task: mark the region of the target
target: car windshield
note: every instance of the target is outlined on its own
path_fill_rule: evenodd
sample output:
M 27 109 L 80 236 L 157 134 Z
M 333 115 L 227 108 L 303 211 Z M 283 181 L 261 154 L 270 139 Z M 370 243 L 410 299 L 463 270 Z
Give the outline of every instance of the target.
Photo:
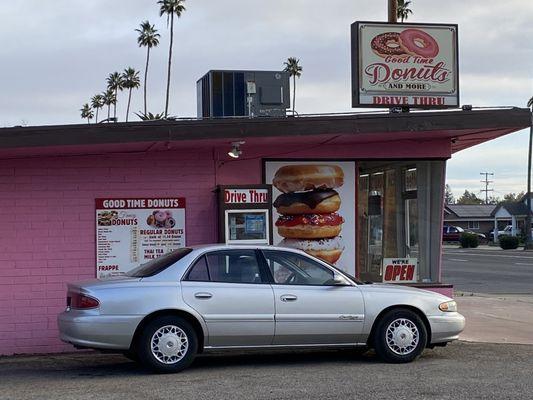
M 133 269 L 126 273 L 126 276 L 133 277 L 141 278 L 146 277 L 153 276 L 161 272 L 190 253 L 193 250 L 190 248 L 180 248 L 143 264 Z

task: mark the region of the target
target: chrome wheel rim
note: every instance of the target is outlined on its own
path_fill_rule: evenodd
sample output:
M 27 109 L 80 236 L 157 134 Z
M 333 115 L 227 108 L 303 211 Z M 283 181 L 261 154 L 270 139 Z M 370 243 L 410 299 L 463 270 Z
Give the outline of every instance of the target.
M 154 357 L 160 362 L 166 364 L 174 364 L 183 359 L 188 349 L 188 340 L 187 336 L 183 330 L 177 326 L 173 325 L 167 325 L 158 329 L 153 335 L 151 339 L 151 350 Z
M 396 354 L 401 355 L 407 355 L 413 352 L 416 348 L 419 342 L 419 332 L 415 323 L 408 319 L 400 318 L 390 323 L 386 331 L 386 339 L 389 349 Z

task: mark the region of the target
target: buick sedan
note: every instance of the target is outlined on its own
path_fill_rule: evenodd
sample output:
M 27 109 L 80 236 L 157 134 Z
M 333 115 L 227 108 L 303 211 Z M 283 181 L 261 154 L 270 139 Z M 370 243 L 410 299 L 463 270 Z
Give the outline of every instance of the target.
M 441 346 L 456 339 L 465 326 L 464 317 L 458 313 L 456 304 L 452 299 L 436 293 L 399 285 L 363 283 L 323 261 L 298 250 L 268 246 L 239 246 L 210 245 L 178 249 L 130 271 L 127 275 L 103 281 L 97 280 L 68 284 L 66 310 L 57 317 L 61 339 L 79 348 L 102 349 L 121 352 L 157 372 L 178 372 L 191 364 L 196 354 L 215 349 L 285 348 L 304 347 L 372 347 L 385 362 L 403 363 L 413 361 L 428 347 Z

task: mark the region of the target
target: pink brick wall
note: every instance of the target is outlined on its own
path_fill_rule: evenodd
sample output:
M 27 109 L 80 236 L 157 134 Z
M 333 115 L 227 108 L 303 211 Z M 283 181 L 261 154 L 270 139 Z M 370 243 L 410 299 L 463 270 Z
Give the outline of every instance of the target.
M 0 161 L 0 354 L 51 352 L 73 348 L 58 341 L 56 315 L 65 308 L 65 291 L 67 282 L 95 277 L 95 220 L 94 199 L 98 197 L 135 197 L 182 196 L 187 198 L 187 244 L 215 241 L 215 227 L 211 224 L 215 219 L 215 200 L 211 191 L 214 187 L 212 151 L 187 153 L 174 151 L 149 154 L 92 156 Z
M 212 148 L 205 143 L 188 151 L 166 151 L 86 156 L 71 156 L 0 160 L 0 354 L 56 352 L 73 349 L 59 341 L 56 325 L 56 315 L 64 309 L 66 282 L 95 277 L 95 197 L 149 197 L 172 196 L 186 197 L 187 245 L 212 242 L 216 241 L 216 201 L 212 191 L 217 184 L 261 183 L 261 157 L 295 158 L 300 157 L 311 158 L 450 157 L 450 142 L 418 143 L 410 141 L 403 144 L 384 146 L 378 143 L 373 145 L 313 146 L 311 150 L 302 150 L 305 145 L 244 147 L 245 155 L 237 162 L 230 162 L 225 154 L 227 148 L 219 149 L 215 156 Z

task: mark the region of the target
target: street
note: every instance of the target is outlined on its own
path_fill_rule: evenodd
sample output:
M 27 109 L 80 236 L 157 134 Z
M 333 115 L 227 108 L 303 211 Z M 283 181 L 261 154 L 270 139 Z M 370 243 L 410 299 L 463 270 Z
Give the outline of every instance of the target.
M 493 294 L 514 294 L 533 295 L 533 252 L 525 252 L 521 250 L 475 249 L 464 249 L 445 247 L 443 253 L 442 281 L 454 285 L 454 291 Z
M 444 348 L 426 350 L 421 358 L 413 363 L 400 365 L 382 363 L 372 354 L 357 356 L 348 351 L 280 352 L 265 354 L 252 353 L 235 355 L 221 354 L 198 357 L 190 369 L 176 375 L 150 375 L 132 362 L 119 355 L 106 355 L 97 353 L 26 357 L 0 358 L 0 400 L 49 399 L 129 399 L 280 399 L 344 399 L 353 398 L 380 399 L 393 397 L 397 399 L 429 398 L 434 399 L 478 399 L 487 398 L 510 399 L 529 399 L 533 389 L 533 382 L 530 375 L 533 368 L 533 346 L 456 342 Z

